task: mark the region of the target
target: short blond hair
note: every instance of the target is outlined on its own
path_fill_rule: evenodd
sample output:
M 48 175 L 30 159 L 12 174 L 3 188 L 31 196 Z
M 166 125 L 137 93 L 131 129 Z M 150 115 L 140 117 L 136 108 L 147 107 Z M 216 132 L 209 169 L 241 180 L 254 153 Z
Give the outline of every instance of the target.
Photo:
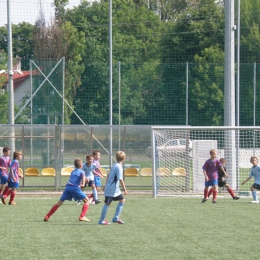
M 211 149 L 210 151 L 210 155 L 214 153 L 217 154 L 217 151 L 215 149 Z
M 116 154 L 116 158 L 117 162 L 121 162 L 121 161 L 125 160 L 126 156 L 126 154 L 122 151 L 118 151 Z

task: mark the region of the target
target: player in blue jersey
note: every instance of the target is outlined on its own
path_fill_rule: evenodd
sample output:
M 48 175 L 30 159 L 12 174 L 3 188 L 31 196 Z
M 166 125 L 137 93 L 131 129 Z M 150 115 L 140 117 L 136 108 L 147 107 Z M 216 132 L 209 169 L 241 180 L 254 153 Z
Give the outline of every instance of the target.
M 250 173 L 247 179 L 241 183 L 243 185 L 253 177 L 254 177 L 254 182 L 252 186 L 251 187 L 251 192 L 253 197 L 253 201 L 250 201 L 250 203 L 259 203 L 258 197 L 256 193 L 256 190 L 260 190 L 260 167 L 256 164 L 258 164 L 258 158 L 254 156 L 253 155 L 250 159 L 250 161 L 253 165 L 250 171 Z
M 48 221 L 52 214 L 62 205 L 65 200 L 67 200 L 71 201 L 73 197 L 74 201 L 81 200 L 84 202 L 81 213 L 79 219 L 79 221 L 84 221 L 89 222 L 90 220 L 85 217 L 89 207 L 89 201 L 85 193 L 81 190 L 80 185 L 85 185 L 85 173 L 82 169 L 82 164 L 83 164 L 81 159 L 75 159 L 74 161 L 74 165 L 76 169 L 72 171 L 68 182 L 64 191 L 57 204 L 55 204 L 44 218 L 44 221 Z
M 98 167 L 97 165 L 93 163 L 93 155 L 87 155 L 86 158 L 86 163 L 83 164 L 83 170 L 85 173 L 86 181 L 86 185 L 88 182 L 88 187 L 91 187 L 92 189 L 93 196 L 94 198 L 95 204 L 101 203 L 101 202 L 98 198 L 97 192 L 94 180 L 94 172 L 97 176 L 99 174 L 95 171 L 99 168 Z M 79 202 L 78 203 L 79 205 Z
M 221 162 L 217 159 L 216 158 L 217 154 L 216 150 L 212 149 L 210 151 L 210 158 L 204 163 L 203 167 L 202 167 L 205 179 L 204 197 L 202 201 L 202 203 L 206 202 L 208 199 L 208 190 L 209 186 L 212 186 L 213 192 L 213 198 L 212 202 L 215 203 L 216 203 L 216 199 L 218 191 L 218 170 L 220 169 L 223 171 L 224 175 L 227 175 L 223 167 Z
M 19 187 L 19 178 L 21 178 L 24 176 L 19 175 L 18 171 L 19 165 L 19 161 L 22 157 L 22 153 L 19 151 L 15 151 L 13 154 L 13 159 L 10 165 L 10 170 L 8 174 L 8 190 L 1 198 L 3 203 L 6 204 L 6 199 L 10 194 L 10 200 L 8 204 L 11 205 L 16 205 L 16 202 L 14 202 L 14 199 L 16 195 L 16 192 Z
M 9 188 L 7 184 L 8 176 L 8 172 L 10 165 L 11 162 L 10 157 L 10 148 L 6 146 L 6 147 L 3 148 L 3 155 L 4 156 L 0 157 L 0 195 L 4 195 L 8 192 Z M 5 204 L 5 200 L 1 197 L 3 203 Z M 4 185 L 5 186 L 5 190 L 4 187 Z M 2 190 L 4 189 L 4 191 Z M 3 191 L 3 194 L 2 192 Z
M 116 155 L 117 164 L 116 162 L 111 168 L 110 172 L 107 177 L 106 183 L 104 189 L 105 203 L 102 209 L 100 219 L 98 223 L 98 224 L 102 225 L 106 225 L 110 224 L 109 222 L 105 220 L 107 213 L 109 207 L 112 201 L 119 201 L 113 218 L 112 222 L 120 224 L 124 224 L 124 221 L 119 218 L 123 208 L 125 200 L 122 194 L 119 186 L 119 182 L 123 188 L 125 194 L 127 195 L 128 193 L 126 189 L 125 184 L 123 178 L 123 170 L 122 165 L 125 160 L 126 156 L 124 152 L 120 151 L 118 151 Z

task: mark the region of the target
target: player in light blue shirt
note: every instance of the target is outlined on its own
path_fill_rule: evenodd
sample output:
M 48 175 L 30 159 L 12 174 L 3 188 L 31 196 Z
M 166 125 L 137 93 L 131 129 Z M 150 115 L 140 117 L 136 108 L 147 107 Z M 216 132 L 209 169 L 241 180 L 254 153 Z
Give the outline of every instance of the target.
M 250 159 L 250 161 L 253 165 L 250 171 L 250 173 L 248 177 L 245 181 L 242 182 L 242 185 L 246 183 L 248 181 L 253 177 L 254 177 L 254 183 L 251 187 L 252 197 L 253 195 L 253 201 L 250 201 L 250 203 L 259 203 L 258 196 L 257 198 L 256 190 L 260 190 L 260 167 L 256 164 L 258 164 L 258 158 L 254 156 L 253 155 Z
M 112 201 L 119 201 L 116 209 L 115 214 L 112 220 L 113 223 L 124 224 L 124 221 L 119 218 L 123 208 L 125 200 L 122 194 L 120 189 L 119 184 L 120 183 L 124 190 L 125 195 L 129 194 L 128 193 L 126 189 L 125 184 L 123 178 L 123 170 L 122 165 L 125 160 L 126 156 L 124 152 L 120 151 L 118 151 L 116 155 L 117 163 L 114 164 L 111 169 L 110 172 L 107 177 L 106 183 L 104 188 L 105 202 L 104 200 L 105 203 L 102 209 L 100 219 L 98 223 L 98 224 L 102 225 L 106 225 L 110 224 L 109 222 L 105 220 L 108 209 Z
M 93 155 L 87 155 L 86 158 L 86 163 L 83 164 L 83 170 L 85 173 L 86 181 L 86 185 L 88 182 L 88 187 L 91 187 L 92 189 L 93 196 L 94 198 L 95 204 L 101 203 L 101 202 L 98 198 L 97 192 L 94 180 L 94 176 L 93 172 L 97 173 L 94 171 L 98 169 L 98 166 L 93 163 Z

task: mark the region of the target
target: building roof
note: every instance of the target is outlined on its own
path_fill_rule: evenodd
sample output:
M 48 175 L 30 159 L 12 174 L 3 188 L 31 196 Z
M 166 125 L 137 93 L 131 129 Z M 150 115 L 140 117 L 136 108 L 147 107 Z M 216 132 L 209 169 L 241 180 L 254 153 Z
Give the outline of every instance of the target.
M 13 77 L 13 81 L 14 89 L 18 88 L 24 81 L 30 77 L 30 71 L 23 71 L 21 72 L 15 71 Z M 1 75 L 0 73 L 0 77 L 5 77 L 6 79 L 4 83 L 4 88 L 7 85 L 8 81 L 8 74 L 4 73 L 2 73 Z M 32 73 L 33 75 L 37 75 L 37 71 L 35 69 Z

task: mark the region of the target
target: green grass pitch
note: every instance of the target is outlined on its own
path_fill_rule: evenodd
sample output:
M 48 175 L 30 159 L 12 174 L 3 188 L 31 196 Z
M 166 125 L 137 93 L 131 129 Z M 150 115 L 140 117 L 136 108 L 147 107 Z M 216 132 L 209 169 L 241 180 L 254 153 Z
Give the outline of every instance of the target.
M 113 224 L 106 226 L 97 225 L 103 203 L 96 205 L 90 205 L 87 217 L 91 219 L 90 223 L 78 222 L 81 206 L 77 206 L 75 202 L 65 202 L 47 222 L 43 221 L 44 216 L 59 199 L 59 195 L 17 195 L 16 199 L 17 205 L 13 206 L 0 204 L 1 259 L 38 259 L 119 259 L 206 259 L 252 259 L 257 257 L 259 250 L 258 239 L 260 204 L 250 204 L 250 196 L 234 202 L 228 195 L 224 198 L 218 197 L 217 204 L 213 204 L 209 201 L 201 203 L 202 197 L 186 198 L 160 198 L 154 199 L 149 196 L 126 195 L 126 202 L 121 217 L 125 221 L 125 225 Z M 108 211 L 107 220 L 111 222 L 117 203 L 113 202 Z

